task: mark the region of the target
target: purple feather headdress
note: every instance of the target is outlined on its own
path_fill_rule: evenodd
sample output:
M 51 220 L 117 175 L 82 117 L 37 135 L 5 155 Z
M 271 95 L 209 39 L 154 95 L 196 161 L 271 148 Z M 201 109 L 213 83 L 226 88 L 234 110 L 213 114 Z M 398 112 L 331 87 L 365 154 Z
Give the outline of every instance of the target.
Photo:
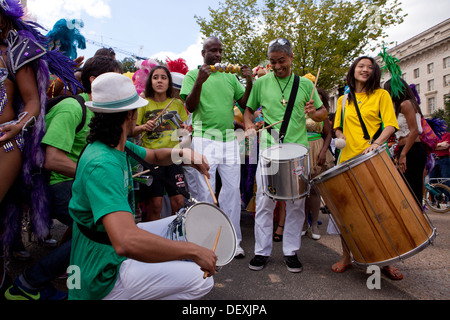
M 32 39 L 44 47 L 47 48 L 50 39 L 38 31 L 38 28 L 45 29 L 38 24 L 32 21 L 23 21 L 24 10 L 19 0 L 0 0 L 0 9 L 3 15 L 12 21 L 16 30 L 27 32 Z M 75 78 L 73 70 L 76 68 L 76 63 L 65 55 L 57 51 L 47 51 L 45 55 L 41 58 L 47 62 L 50 73 L 56 75 L 63 83 L 67 87 L 70 85 L 73 89 L 74 95 L 76 92 L 76 87 L 83 88 L 81 83 Z

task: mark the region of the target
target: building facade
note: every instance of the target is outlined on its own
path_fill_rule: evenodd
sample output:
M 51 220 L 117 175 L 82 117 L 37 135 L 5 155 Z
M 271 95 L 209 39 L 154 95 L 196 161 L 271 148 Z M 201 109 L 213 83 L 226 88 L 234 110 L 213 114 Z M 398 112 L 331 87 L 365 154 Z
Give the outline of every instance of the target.
M 409 84 L 415 84 L 420 98 L 422 112 L 424 116 L 428 116 L 437 110 L 445 108 L 445 100 L 450 98 L 450 19 L 448 19 L 396 46 L 388 50 L 388 53 L 400 60 L 399 64 L 401 68 L 403 79 Z M 383 76 L 381 81 L 382 88 L 385 81 L 390 80 L 390 75 L 387 71 Z M 381 59 L 377 56 L 377 60 L 380 64 Z

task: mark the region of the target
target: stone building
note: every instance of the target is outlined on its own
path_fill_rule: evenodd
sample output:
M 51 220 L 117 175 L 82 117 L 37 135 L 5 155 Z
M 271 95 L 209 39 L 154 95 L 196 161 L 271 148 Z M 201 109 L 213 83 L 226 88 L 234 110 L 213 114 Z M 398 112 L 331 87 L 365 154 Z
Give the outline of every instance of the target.
M 444 109 L 444 100 L 450 98 L 450 18 L 396 46 L 388 50 L 388 53 L 400 60 L 399 64 L 402 70 L 402 78 L 409 84 L 415 84 L 420 97 L 422 113 L 426 116 L 440 109 Z M 382 78 L 382 87 L 384 82 L 390 79 L 389 73 L 385 73 Z M 376 60 L 380 61 L 379 56 Z
M 444 109 L 444 100 L 450 98 L 450 18 L 446 20 L 394 47 L 389 49 L 388 53 L 400 60 L 399 64 L 402 70 L 403 79 L 409 84 L 415 84 L 420 96 L 422 112 L 424 116 L 428 116 L 437 110 Z M 342 92 L 342 88 L 335 87 L 330 92 L 330 104 L 331 108 L 330 112 L 335 112 L 337 105 L 337 100 Z M 390 74 L 386 71 L 381 80 L 382 88 L 386 80 L 390 80 Z M 380 56 L 375 59 L 382 65 Z

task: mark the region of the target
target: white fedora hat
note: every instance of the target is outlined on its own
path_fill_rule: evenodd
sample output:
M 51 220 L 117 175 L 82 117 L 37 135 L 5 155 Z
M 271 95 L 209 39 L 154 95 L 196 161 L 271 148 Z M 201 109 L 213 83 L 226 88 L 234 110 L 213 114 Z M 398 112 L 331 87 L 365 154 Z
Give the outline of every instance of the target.
M 185 75 L 177 72 L 171 72 L 172 80 L 173 84 L 173 88 L 176 89 L 181 90 L 182 85 Z
M 112 72 L 110 73 L 106 73 L 99 76 L 92 82 L 92 101 L 86 102 L 86 106 L 92 111 L 96 113 L 116 113 L 139 108 L 147 105 L 148 101 L 140 97 L 139 96 L 131 79 L 121 74 Z

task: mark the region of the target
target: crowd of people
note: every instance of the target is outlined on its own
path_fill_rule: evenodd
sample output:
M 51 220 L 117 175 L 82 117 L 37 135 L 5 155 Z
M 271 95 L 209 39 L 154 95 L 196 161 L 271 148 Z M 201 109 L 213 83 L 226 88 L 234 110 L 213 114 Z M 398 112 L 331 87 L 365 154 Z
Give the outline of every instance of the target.
M 85 61 L 83 56 L 74 62 L 45 47 L 45 38 L 31 25 L 24 23 L 12 8 L 22 9 L 13 0 L 1 2 L 0 59 L 1 90 L 0 113 L 0 211 L 1 217 L 0 284 L 6 299 L 65 299 L 68 295 L 53 288 L 51 281 L 64 274 L 70 265 L 79 266 L 82 276 L 80 286 L 69 290 L 68 299 L 198 299 L 212 290 L 217 257 L 214 251 L 192 243 L 166 239 L 168 227 L 190 198 L 200 202 L 215 202 L 229 219 L 236 233 L 235 259 L 245 257 L 240 226 L 242 209 L 253 210 L 255 247 L 248 269 L 259 272 L 268 264 L 274 241 L 281 242 L 286 266 L 290 272 L 299 273 L 304 268 L 298 258 L 303 236 L 308 232 L 313 240 L 320 240 L 319 221 L 321 195 L 312 187 L 307 196 L 289 201 L 274 201 L 264 193 L 262 168 L 258 160 L 259 151 L 281 143 L 298 144 L 309 150 L 310 176 L 314 178 L 336 165 L 379 148 L 395 135 L 397 145 L 393 158 L 421 204 L 428 155 L 420 139 L 422 113 L 410 85 L 402 80 L 400 88 L 389 81 L 380 88 L 381 69 L 373 58 L 364 56 L 354 60 L 347 74 L 348 93 L 338 99 L 336 115 L 330 113 L 328 92 L 315 86 L 316 79 L 311 75 L 300 76 L 293 73 L 294 55 L 290 41 L 280 37 L 268 43 L 267 64 L 254 70 L 245 65 L 240 68 L 241 81 L 233 72 L 221 72 L 223 45 L 217 37 L 206 38 L 202 46 L 203 65 L 196 69 L 179 72 L 168 65 L 153 64 L 144 76 L 145 87 L 138 90 L 136 82 L 122 74 L 122 68 L 111 49 L 102 49 Z M 25 210 L 29 211 L 34 234 L 40 239 L 49 239 L 53 218 L 67 226 L 67 230 L 56 248 L 9 283 L 5 266 L 16 243 L 21 241 L 20 223 Z M 11 36 L 25 41 L 33 50 L 26 52 L 19 67 L 11 62 L 18 42 L 10 42 Z M 352 266 L 351 253 L 342 239 L 343 257 L 331 267 L 333 272 L 342 273 Z M 446 175 L 449 141 L 438 145 L 439 156 L 436 163 Z M 400 280 L 404 275 L 390 264 L 382 269 L 390 279 Z M 347 145 L 341 151 L 333 147 L 336 139 L 344 139 Z M 59 69 L 50 65 L 59 60 Z M 137 184 L 138 177 L 148 177 Z

